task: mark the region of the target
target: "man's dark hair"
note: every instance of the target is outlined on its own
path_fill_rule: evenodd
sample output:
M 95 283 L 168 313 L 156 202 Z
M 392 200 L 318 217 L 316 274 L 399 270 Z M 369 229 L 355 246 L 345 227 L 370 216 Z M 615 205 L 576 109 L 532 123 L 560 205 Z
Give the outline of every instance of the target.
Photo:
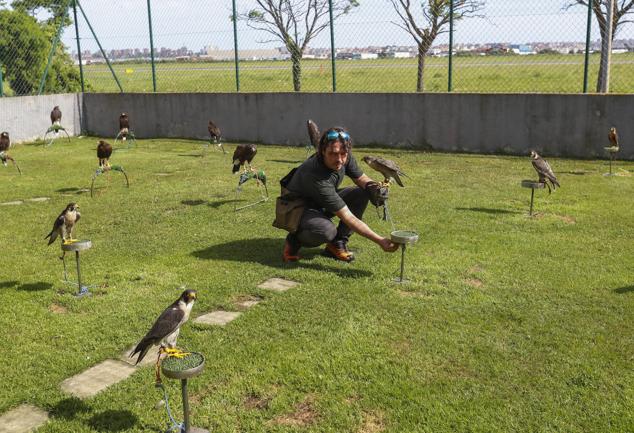
M 351 137 L 347 140 L 344 139 L 338 134 L 336 139 L 328 140 L 328 135 L 333 131 L 338 132 L 336 133 L 345 132 L 349 137 L 349 133 L 342 127 L 333 127 L 323 132 L 318 144 L 317 153 L 317 157 L 319 160 L 323 160 L 323 154 L 329 145 L 333 142 L 339 140 L 343 145 L 347 152 L 350 153 L 352 146 L 352 141 Z

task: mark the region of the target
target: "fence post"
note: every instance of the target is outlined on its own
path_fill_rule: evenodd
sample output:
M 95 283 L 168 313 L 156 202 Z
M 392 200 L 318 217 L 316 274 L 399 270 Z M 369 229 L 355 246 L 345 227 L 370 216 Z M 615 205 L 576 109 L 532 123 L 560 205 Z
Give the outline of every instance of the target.
M 454 0 L 450 0 L 450 8 L 449 31 L 449 44 L 448 67 L 448 92 L 452 92 L 452 84 L 453 62 L 453 43 L 454 21 Z
M 157 92 L 156 79 L 155 62 L 154 55 L 153 32 L 153 28 L 151 16 L 151 1 L 147 0 L 147 6 L 148 18 L 149 28 L 150 46 L 151 62 L 152 76 L 153 88 L 153 92 Z
M 233 18 L 234 45 L 234 61 L 235 65 L 236 85 L 236 91 L 240 93 L 239 65 L 238 39 L 237 34 L 237 17 L 236 4 L 236 0 L 232 0 Z
M 587 93 L 588 85 L 589 63 L 590 40 L 591 36 L 592 10 L 592 6 L 593 0 L 588 0 L 587 18 L 586 35 L 585 53 L 584 66 L 583 91 L 583 93 Z
M 332 75 L 332 91 L 336 93 L 336 56 L 335 49 L 334 30 L 333 11 L 332 0 L 329 0 L 329 12 L 330 26 L 331 48 L 331 53 Z
M 76 34 L 76 38 L 78 57 L 80 73 L 81 90 L 84 94 L 84 80 L 83 67 L 81 53 L 80 39 L 79 36 L 78 23 L 76 5 L 76 0 L 73 0 L 73 6 L 74 22 Z
M 2 97 L 4 96 L 3 89 L 3 78 L 2 65 L 0 62 L 0 97 Z

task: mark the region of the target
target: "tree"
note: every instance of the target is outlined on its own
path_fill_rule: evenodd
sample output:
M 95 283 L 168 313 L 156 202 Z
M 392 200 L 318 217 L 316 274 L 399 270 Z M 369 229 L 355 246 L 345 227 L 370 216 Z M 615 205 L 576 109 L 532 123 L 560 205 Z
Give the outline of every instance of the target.
M 614 12 L 612 22 L 612 39 L 613 41 L 620 25 L 631 22 L 625 18 L 627 14 L 634 12 L 634 0 L 614 0 Z M 599 26 L 600 33 L 602 41 L 605 42 L 608 37 L 608 28 L 607 24 L 609 7 L 611 0 L 590 0 L 592 3 L 592 9 Z M 596 91 L 600 92 L 603 86 L 606 75 L 605 70 L 610 67 L 607 63 L 608 53 L 602 48 L 598 74 Z M 582 5 L 588 8 L 588 0 L 571 0 L 571 2 L 567 7 Z M 602 43 L 602 47 L 607 45 Z
M 247 13 L 239 14 L 238 18 L 246 21 L 249 27 L 266 32 L 274 36 L 274 40 L 278 40 L 282 42 L 291 55 L 293 81 L 294 91 L 301 91 L 301 59 L 306 48 L 310 42 L 314 38 L 329 25 L 329 0 L 256 0 L 259 7 L 251 10 Z M 359 5 L 358 0 L 332 0 L 332 15 L 334 20 L 346 14 Z M 271 40 L 262 42 L 271 42 Z
M 0 10 L 0 26 L 3 30 L 0 34 L 0 63 L 4 66 L 6 73 L 6 78 L 15 95 L 31 94 L 36 90 L 44 69 L 48 50 L 50 45 L 44 32 L 35 19 L 20 12 L 9 10 Z
M 448 32 L 448 26 L 450 19 L 450 0 L 423 0 L 419 3 L 412 4 L 410 0 L 389 0 L 400 18 L 401 23 L 393 23 L 408 32 L 414 39 L 417 45 L 418 53 L 418 62 L 416 91 L 421 93 L 424 89 L 424 73 L 425 57 L 438 35 Z M 475 16 L 484 8 L 485 0 L 453 0 L 453 17 L 454 21 L 471 16 Z M 418 7 L 422 8 L 422 18 L 419 25 L 416 16 Z

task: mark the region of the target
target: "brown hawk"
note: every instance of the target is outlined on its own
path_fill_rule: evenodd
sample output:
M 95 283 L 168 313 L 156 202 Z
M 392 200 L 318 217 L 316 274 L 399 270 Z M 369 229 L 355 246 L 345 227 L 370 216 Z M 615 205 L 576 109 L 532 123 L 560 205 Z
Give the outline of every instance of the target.
M 112 153 L 113 149 L 111 144 L 103 140 L 99 140 L 97 147 L 97 154 L 99 161 L 99 167 L 101 168 L 110 166 L 109 159 Z
M 242 165 L 246 163 L 250 165 L 253 159 L 257 152 L 257 146 L 254 144 L 239 144 L 236 148 L 234 152 L 232 160 L 233 162 L 232 173 L 237 173 Z
M 129 133 L 129 121 L 128 114 L 124 112 L 119 116 L 119 136 L 121 136 L 122 140 L 122 141 L 126 141 L 127 137 Z
M 307 127 L 308 133 L 310 140 L 310 142 L 315 149 L 317 150 L 320 139 L 320 132 L 315 122 L 314 123 L 311 119 L 307 119 Z
M 376 170 L 381 173 L 384 177 L 384 183 L 389 184 L 390 179 L 394 179 L 399 186 L 404 187 L 404 186 L 399 176 L 407 176 L 394 161 L 389 160 L 378 157 L 368 156 L 364 156 L 363 159 L 370 167 Z
M 552 185 L 552 189 L 555 189 L 560 186 L 560 185 L 549 163 L 542 158 L 536 151 L 531 151 L 531 161 L 534 168 L 537 172 L 539 177 L 539 182 L 546 185 L 548 188 L 550 194 L 551 188 L 548 182 L 549 180 Z
M 619 147 L 619 139 L 617 131 L 615 127 L 612 127 L 609 132 L 608 136 L 610 143 L 612 147 Z
M 62 113 L 58 106 L 55 106 L 51 112 L 50 115 L 51 123 L 54 125 L 60 125 L 61 123 Z

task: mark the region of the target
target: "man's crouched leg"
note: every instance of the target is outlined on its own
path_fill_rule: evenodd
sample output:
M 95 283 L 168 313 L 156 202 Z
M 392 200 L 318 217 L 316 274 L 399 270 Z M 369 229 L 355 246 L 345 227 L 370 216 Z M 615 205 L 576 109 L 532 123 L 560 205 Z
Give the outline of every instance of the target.
M 301 245 L 295 234 L 289 233 L 286 238 L 283 251 L 283 262 L 294 262 L 300 260 L 299 251 Z

